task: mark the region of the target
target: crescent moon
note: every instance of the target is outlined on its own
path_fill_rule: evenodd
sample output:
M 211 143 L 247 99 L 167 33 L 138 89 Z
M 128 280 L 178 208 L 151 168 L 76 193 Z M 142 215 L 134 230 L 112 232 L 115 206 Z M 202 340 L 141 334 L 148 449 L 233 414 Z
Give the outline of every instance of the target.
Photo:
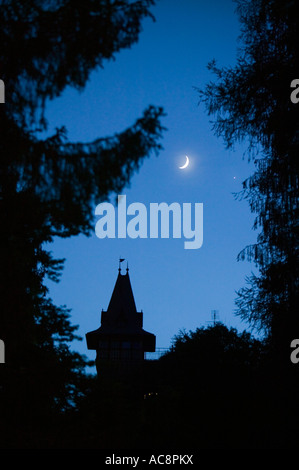
M 189 164 L 189 158 L 190 157 L 186 156 L 186 161 L 184 165 L 179 167 L 179 169 L 185 169 Z

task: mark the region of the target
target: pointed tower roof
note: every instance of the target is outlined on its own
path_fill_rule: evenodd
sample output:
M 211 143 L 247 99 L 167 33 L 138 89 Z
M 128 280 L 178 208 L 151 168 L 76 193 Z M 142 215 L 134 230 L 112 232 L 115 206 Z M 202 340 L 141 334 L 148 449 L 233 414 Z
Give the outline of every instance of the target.
M 143 313 L 137 311 L 131 284 L 130 280 L 128 266 L 126 270 L 126 274 L 122 274 L 119 266 L 117 278 L 108 307 L 107 311 L 102 310 L 101 317 L 101 325 L 98 329 L 86 334 L 86 337 L 88 349 L 97 349 L 99 340 L 115 339 L 124 340 L 128 339 L 133 340 L 142 340 L 145 351 L 155 351 L 155 335 L 142 329 L 143 323 Z
M 110 317 L 119 315 L 122 311 L 123 314 L 131 316 L 131 315 L 136 314 L 137 311 L 129 276 L 128 269 L 126 274 L 122 275 L 119 268 L 119 272 L 114 289 L 108 306 L 107 312 Z

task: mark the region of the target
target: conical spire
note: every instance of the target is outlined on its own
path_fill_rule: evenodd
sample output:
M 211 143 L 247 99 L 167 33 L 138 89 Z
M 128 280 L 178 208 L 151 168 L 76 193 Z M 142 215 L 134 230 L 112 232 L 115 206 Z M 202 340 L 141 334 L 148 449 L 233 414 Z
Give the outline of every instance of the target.
M 119 272 L 113 292 L 108 306 L 106 318 L 109 319 L 109 323 L 113 322 L 117 322 L 118 318 L 121 316 L 123 320 L 126 324 L 130 324 L 135 323 L 137 313 L 136 306 L 132 289 L 128 271 L 124 275 Z
M 107 311 L 102 310 L 101 315 L 101 325 L 98 329 L 86 334 L 86 337 L 88 349 L 98 349 L 99 341 L 107 341 L 112 344 L 113 341 L 128 342 L 140 342 L 140 348 L 144 351 L 155 351 L 155 335 L 142 329 L 143 323 L 143 312 L 137 311 L 129 275 L 129 270 L 127 264 L 126 274 L 121 274 L 121 262 L 125 260 L 120 258 L 119 263 L 118 275 L 108 307 Z

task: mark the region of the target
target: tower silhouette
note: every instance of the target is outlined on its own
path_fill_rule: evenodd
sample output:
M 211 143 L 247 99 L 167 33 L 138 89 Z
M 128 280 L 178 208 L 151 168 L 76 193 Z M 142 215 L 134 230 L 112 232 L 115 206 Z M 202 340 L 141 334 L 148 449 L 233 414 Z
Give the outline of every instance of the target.
M 102 310 L 101 315 L 101 326 L 97 329 L 86 334 L 87 347 L 91 350 L 96 350 L 96 366 L 98 375 L 110 371 L 124 372 L 129 370 L 141 368 L 144 361 L 144 352 L 155 352 L 156 338 L 154 334 L 148 332 L 143 329 L 143 312 L 138 312 L 136 308 L 135 302 L 130 280 L 128 266 L 126 270 L 126 274 L 122 274 L 120 264 L 117 278 L 107 311 Z

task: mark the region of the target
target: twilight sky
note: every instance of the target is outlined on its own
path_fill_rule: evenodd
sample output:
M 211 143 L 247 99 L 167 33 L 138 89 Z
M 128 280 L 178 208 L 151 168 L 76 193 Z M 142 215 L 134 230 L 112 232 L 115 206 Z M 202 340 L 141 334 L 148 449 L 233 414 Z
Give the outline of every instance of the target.
M 127 205 L 139 201 L 148 207 L 151 202 L 190 203 L 203 203 L 203 246 L 196 250 L 184 249 L 184 238 L 178 239 L 98 239 L 94 232 L 91 237 L 79 236 L 64 240 L 56 240 L 51 248 L 55 257 L 66 258 L 65 267 L 59 284 L 49 283 L 50 295 L 56 304 L 72 308 L 71 323 L 80 325 L 78 332 L 83 338 L 82 343 L 74 343 L 73 348 L 93 359 L 96 353 L 86 349 L 85 333 L 99 327 L 101 309 L 107 309 L 118 272 L 118 260 L 120 256 L 126 259 L 122 269 L 124 274 L 127 260 L 137 309 L 144 312 L 144 329 L 155 334 L 157 347 L 170 347 L 172 338 L 182 329 L 193 330 L 209 323 L 212 310 L 218 310 L 220 321 L 241 331 L 248 328 L 234 315 L 236 291 L 245 284 L 245 278 L 255 267 L 247 262 L 237 262 L 236 258 L 242 248 L 255 241 L 257 234 L 252 231 L 253 217 L 246 202 L 236 201 L 233 194 L 241 189 L 241 182 L 252 173 L 252 167 L 243 156 L 243 150 L 240 146 L 233 151 L 227 151 L 222 140 L 213 135 L 210 119 L 202 106 L 198 106 L 198 95 L 194 87 L 202 87 L 213 78 L 205 66 L 214 58 L 219 66 L 234 65 L 238 46 L 239 25 L 232 0 L 160 0 L 152 10 L 157 22 L 146 20 L 138 43 L 128 50 L 121 51 L 114 61 L 107 62 L 105 68 L 94 72 L 82 93 L 70 89 L 48 105 L 47 115 L 50 133 L 57 126 L 66 125 L 70 140 L 86 142 L 120 132 L 134 123 L 146 107 L 151 104 L 163 107 L 167 115 L 162 122 L 167 129 L 162 142 L 164 149 L 158 156 L 152 155 L 132 178 L 130 187 L 121 193 L 127 195 Z M 190 156 L 190 166 L 185 171 L 177 168 L 185 162 L 185 155 Z

